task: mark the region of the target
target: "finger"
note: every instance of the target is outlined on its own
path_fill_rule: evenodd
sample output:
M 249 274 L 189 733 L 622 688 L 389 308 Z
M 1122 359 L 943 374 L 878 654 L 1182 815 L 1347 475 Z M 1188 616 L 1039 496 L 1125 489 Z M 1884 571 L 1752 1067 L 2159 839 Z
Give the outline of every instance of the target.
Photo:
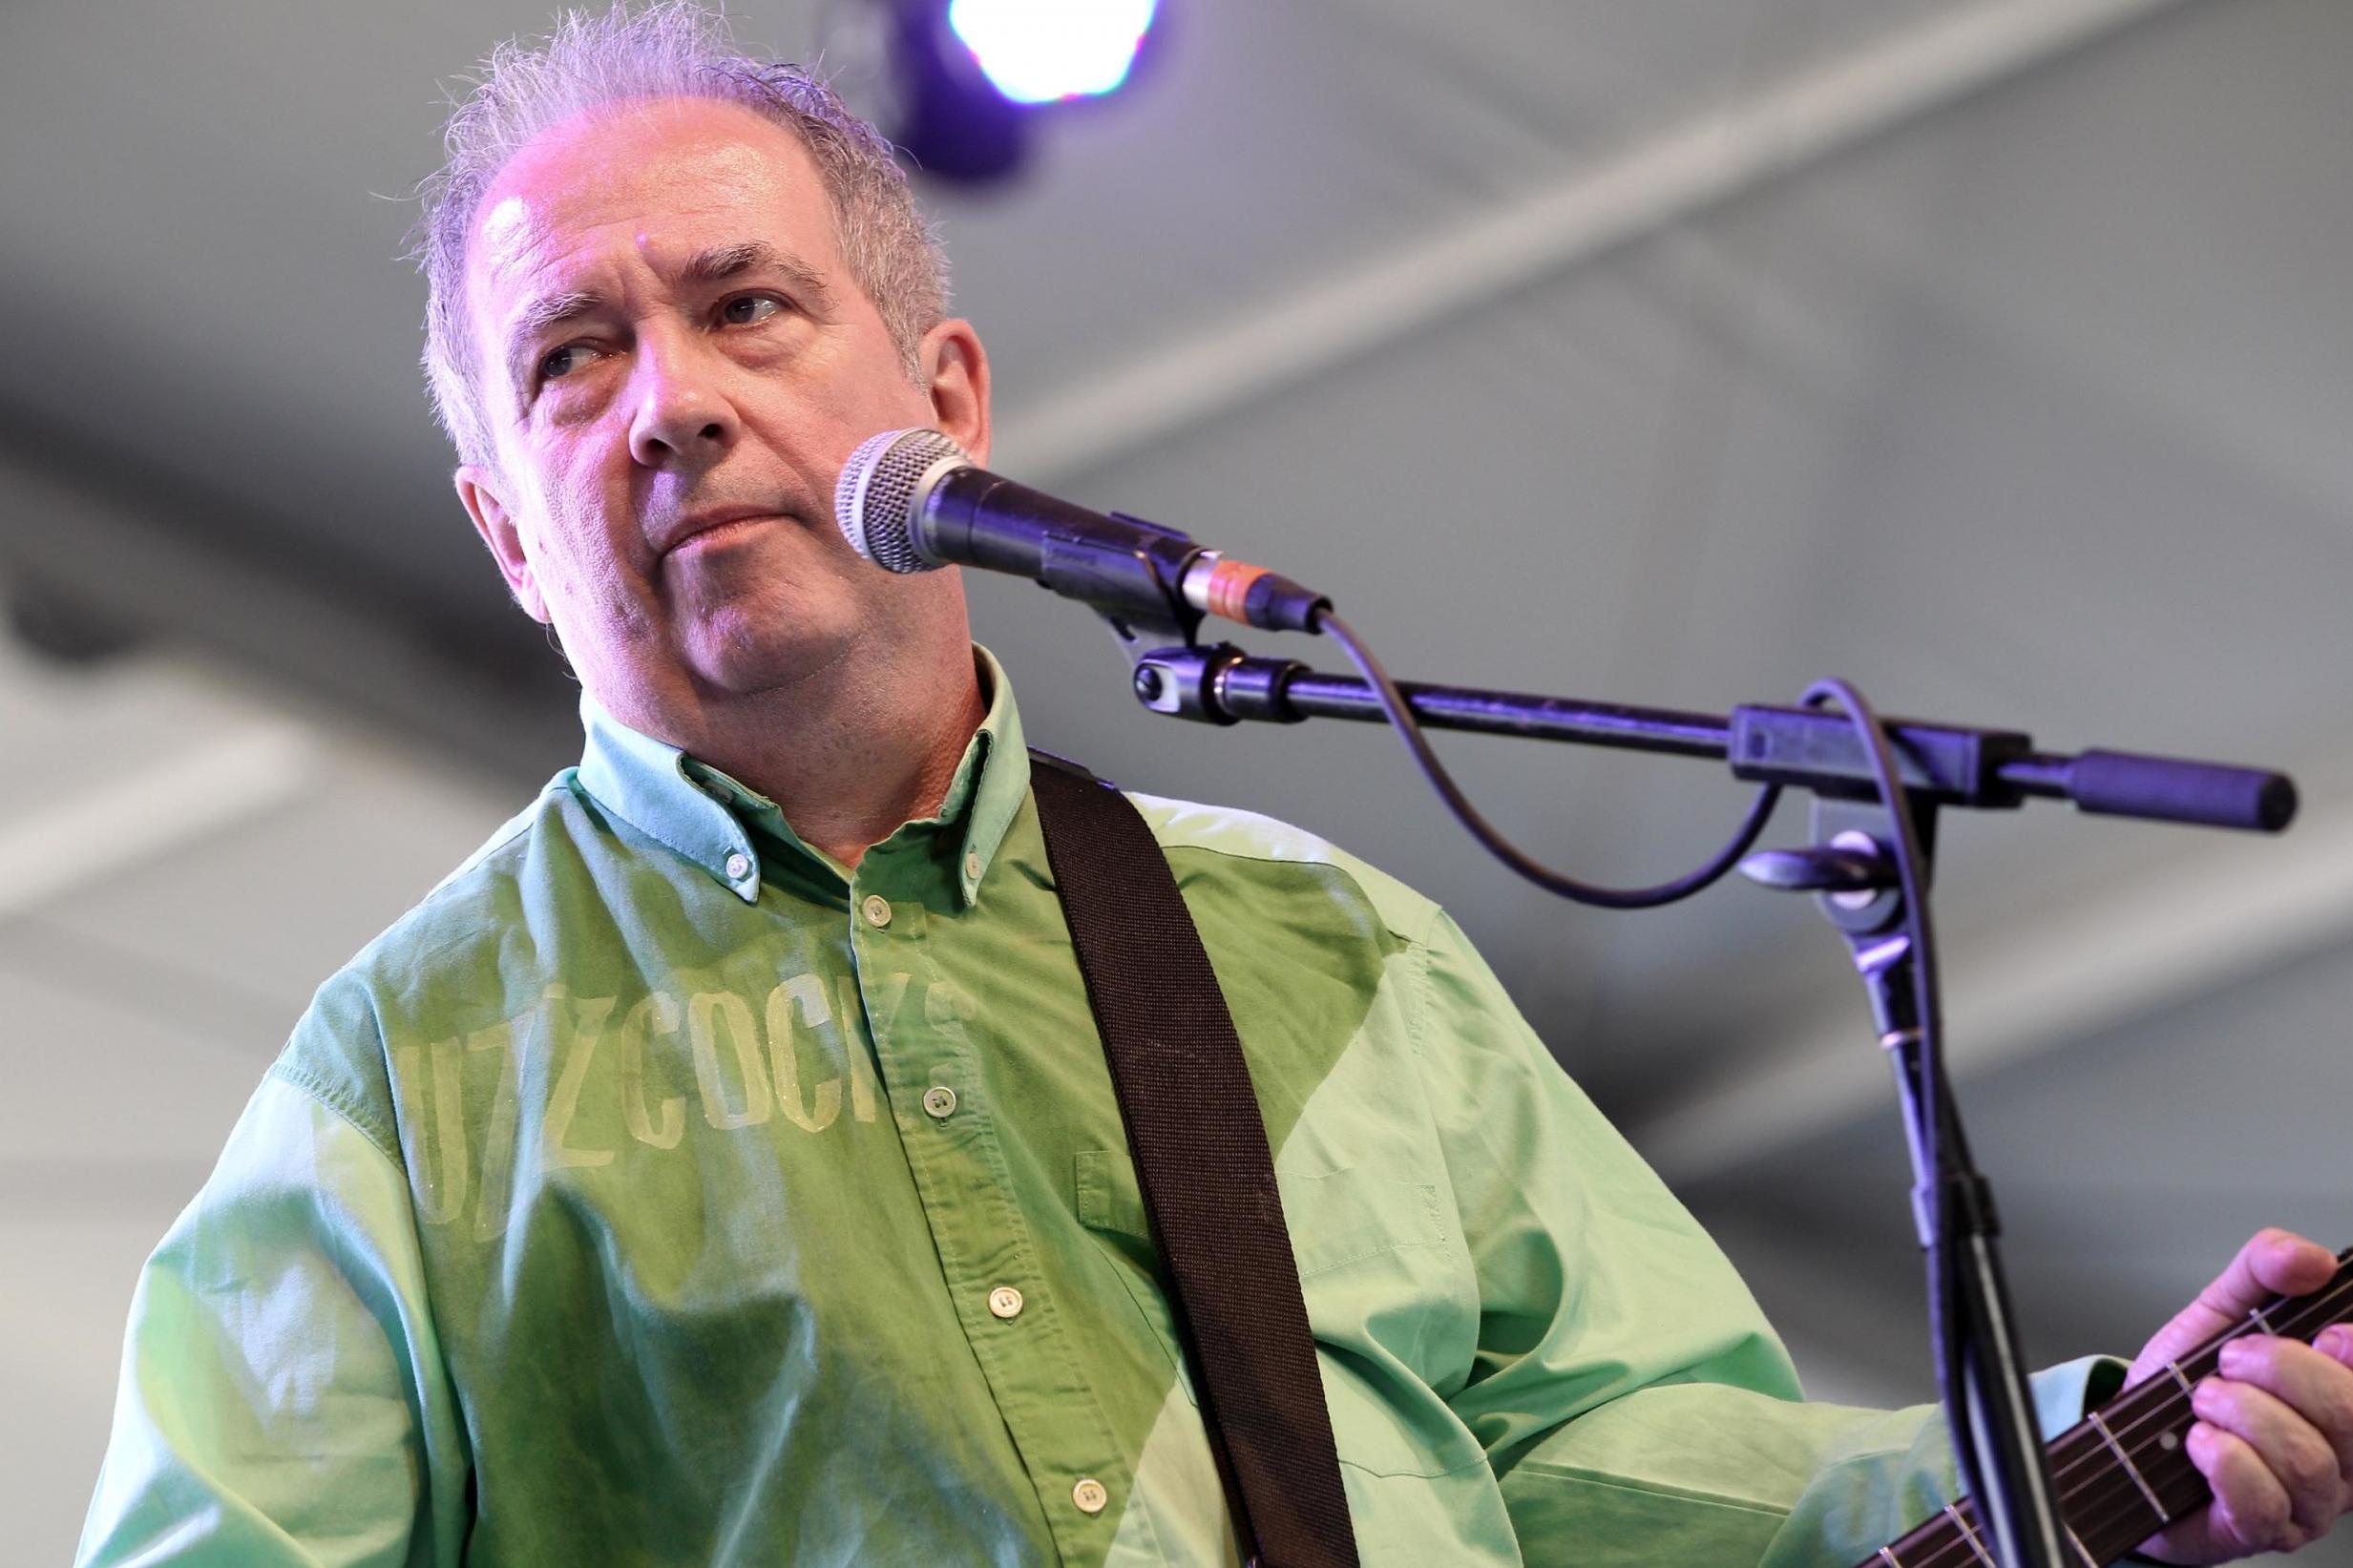
M 2206 1478 L 2215 1495 L 2207 1519 L 2207 1535 L 2236 1555 L 2273 1550 L 2292 1550 L 2300 1544 L 2286 1490 L 2243 1439 L 2202 1421 L 2193 1425 L 2186 1444 L 2193 1462 Z
M 2322 1247 L 2280 1228 L 2259 1231 L 2237 1254 L 2228 1267 L 2150 1339 L 2132 1366 L 2126 1385 L 2135 1387 L 2210 1338 L 2244 1321 L 2250 1312 L 2276 1294 L 2305 1294 L 2324 1284 L 2335 1273 L 2335 1258 Z
M 2254 1387 L 2271 1394 L 2315 1428 L 2332 1450 L 2341 1476 L 2353 1481 L 2353 1368 L 2344 1363 L 2353 1356 L 2353 1332 L 2341 1328 L 2325 1331 L 2328 1349 L 2290 1340 L 2250 1336 L 2231 1341 L 2220 1350 L 2219 1369 L 2223 1378 Z
M 2245 1244 L 2225 1270 L 2199 1294 L 2198 1304 L 2225 1319 L 2242 1318 L 2275 1295 L 2300 1295 L 2320 1288 L 2335 1274 L 2335 1257 L 2320 1244 L 2278 1227 L 2262 1229 Z
M 2201 1421 L 2237 1441 L 2262 1471 L 2268 1485 L 2258 1485 L 2247 1477 L 2243 1466 L 2234 1464 L 2230 1478 L 2261 1494 L 2262 1506 L 2268 1511 L 2274 1492 L 2284 1501 L 2286 1515 L 2308 1538 L 2324 1532 L 2342 1511 L 2345 1476 L 2335 1450 L 2314 1426 L 2274 1394 L 2253 1385 L 2223 1378 L 2210 1378 L 2197 1386 L 2192 1406 Z M 2235 1518 L 2241 1516 L 2238 1506 L 2229 1510 Z

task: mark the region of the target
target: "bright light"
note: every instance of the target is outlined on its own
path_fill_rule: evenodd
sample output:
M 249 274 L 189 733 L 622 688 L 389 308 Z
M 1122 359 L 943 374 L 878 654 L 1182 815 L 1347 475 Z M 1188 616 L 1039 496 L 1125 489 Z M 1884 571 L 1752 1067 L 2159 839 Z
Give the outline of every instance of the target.
M 997 89 L 1015 103 L 1039 103 L 1108 93 L 1123 84 L 1155 11 L 1155 0 L 952 0 L 948 20 Z

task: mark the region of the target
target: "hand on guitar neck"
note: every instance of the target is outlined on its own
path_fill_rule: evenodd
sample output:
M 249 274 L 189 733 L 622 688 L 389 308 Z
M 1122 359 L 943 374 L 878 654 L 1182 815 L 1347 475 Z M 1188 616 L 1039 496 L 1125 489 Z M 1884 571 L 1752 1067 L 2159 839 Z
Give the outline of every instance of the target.
M 2353 1299 L 2321 1314 L 2307 1310 L 2308 1323 L 2274 1322 L 2279 1333 L 2241 1331 L 2276 1298 L 2286 1298 L 2289 1308 L 2340 1281 L 2341 1264 L 2321 1246 L 2282 1231 L 2267 1230 L 2251 1239 L 2222 1274 L 2152 1339 L 2132 1367 L 2127 1390 L 2162 1378 L 2218 1335 L 2234 1334 L 2210 1359 L 2214 1374 L 2195 1380 L 2185 1449 L 2214 1493 L 2215 1501 L 2152 1537 L 2137 1549 L 2156 1560 L 2186 1564 L 2217 1563 L 2266 1551 L 2293 1550 L 2320 1537 L 2353 1505 Z
M 2277 1229 L 2253 1237 L 2219 1277 L 2148 1342 L 2130 1370 L 2123 1391 L 2048 1447 L 2069 1549 L 2084 1568 L 2100 1568 L 2131 1552 L 2170 1564 L 2210 1564 L 2309 1544 L 2353 1506 L 2353 1251 L 2336 1258 L 2315 1244 Z M 1972 1504 L 1948 1507 L 1858 1568 L 1991 1568 L 1992 1557 Z

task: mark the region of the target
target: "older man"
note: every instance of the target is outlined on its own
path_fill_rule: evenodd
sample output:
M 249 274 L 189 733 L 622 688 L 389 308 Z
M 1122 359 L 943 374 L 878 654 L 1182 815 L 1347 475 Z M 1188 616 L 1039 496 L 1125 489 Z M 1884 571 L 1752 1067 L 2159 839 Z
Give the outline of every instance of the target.
M 1011 686 L 970 638 L 955 574 L 896 577 L 863 565 L 831 526 L 827 501 L 848 452 L 878 429 L 934 424 L 985 458 L 991 387 L 978 337 L 945 313 L 940 261 L 879 140 L 799 72 L 736 57 L 696 9 L 566 21 L 544 50 L 502 52 L 457 118 L 425 227 L 432 387 L 461 456 L 457 491 L 524 610 L 554 627 L 584 687 L 585 758 L 325 988 L 237 1127 L 220 1168 L 153 1257 L 134 1304 L 115 1434 L 81 1546 L 89 1564 L 1219 1563 L 1233 1537 L 1043 853 Z M 1441 911 L 1334 848 L 1262 818 L 1144 801 L 1234 1009 L 1276 1161 L 1361 1555 L 1389 1563 L 1846 1564 L 1942 1501 L 1951 1478 L 1930 1418 L 1803 1405 L 1780 1348 L 1721 1255 L 1565 1079 Z M 2353 1440 L 2353 1342 L 2256 1340 L 2199 1392 L 2190 1450 L 2220 1501 L 2147 1546 L 2169 1561 L 2212 1561 L 2320 1535 L 2345 1506 Z M 2320 1247 L 2268 1232 L 2142 1356 L 2150 1373 L 2272 1290 L 2311 1290 L 2333 1266 Z M 2070 1422 L 2124 1372 L 2095 1362 L 2044 1376 L 2047 1421 Z

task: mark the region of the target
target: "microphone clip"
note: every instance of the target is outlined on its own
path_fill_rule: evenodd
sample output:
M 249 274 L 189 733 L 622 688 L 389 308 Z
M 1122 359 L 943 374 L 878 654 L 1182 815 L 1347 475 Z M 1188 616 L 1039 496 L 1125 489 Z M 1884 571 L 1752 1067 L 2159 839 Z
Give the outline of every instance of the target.
M 1218 724 L 1236 723 L 1217 700 L 1215 683 L 1223 666 L 1243 658 L 1244 650 L 1226 642 L 1203 646 L 1198 635 L 1207 612 L 1191 603 L 1183 590 L 1187 570 L 1205 554 L 1186 533 L 1131 514 L 1111 512 L 1111 518 L 1156 535 L 1144 549 L 1122 550 L 1082 539 L 1051 539 L 1040 575 L 1040 586 L 1088 601 L 1112 633 L 1131 666 L 1133 690 L 1141 704 L 1157 713 Z M 1118 593 L 1101 592 L 1116 582 Z
M 1191 646 L 1206 612 L 1188 601 L 1184 589 L 1187 568 L 1207 554 L 1188 534 L 1131 515 L 1114 512 L 1109 517 L 1148 535 L 1142 543 L 1115 542 L 1074 531 L 1049 531 L 1040 542 L 1036 580 L 1049 591 L 1086 603 L 1103 618 L 1125 650 L 1141 642 L 1158 643 L 1171 638 Z

